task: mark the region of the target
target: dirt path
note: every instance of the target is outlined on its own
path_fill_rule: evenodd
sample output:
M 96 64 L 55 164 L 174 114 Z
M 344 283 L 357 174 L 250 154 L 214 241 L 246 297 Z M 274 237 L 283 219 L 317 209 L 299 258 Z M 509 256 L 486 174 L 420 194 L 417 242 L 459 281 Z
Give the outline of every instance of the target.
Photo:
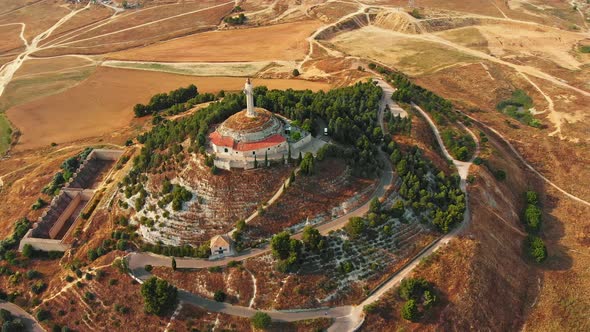
M 55 30 L 80 12 L 90 7 L 90 1 L 86 6 L 77 10 L 73 10 L 62 18 L 48 29 L 33 38 L 32 42 L 29 45 L 24 38 L 23 34 L 26 26 L 23 22 L 22 24 L 21 37 L 25 42 L 25 51 L 18 55 L 17 58 L 5 66 L 0 72 L 0 96 L 2 96 L 6 86 L 9 84 L 16 72 L 29 57 L 30 54 L 40 50 L 38 46 L 39 43 L 50 36 L 54 30 Z
M 47 47 L 48 48 L 68 45 L 85 41 L 91 40 L 124 32 L 147 26 L 165 21 L 172 19 L 205 11 L 219 7 L 226 6 L 235 2 L 229 1 L 217 5 L 204 8 L 175 15 L 152 21 L 130 27 L 107 33 L 82 39 L 78 39 L 73 41 L 57 43 Z
M 364 305 L 372 303 L 378 300 L 405 277 L 410 274 L 419 263 L 421 259 L 431 254 L 444 246 L 465 228 L 470 223 L 470 213 L 468 204 L 464 214 L 464 219 L 460 226 L 431 244 L 415 257 L 401 270 L 393 275 L 389 281 L 383 285 L 358 306 L 344 306 L 329 308 L 319 308 L 307 310 L 277 311 L 266 311 L 274 321 L 294 321 L 324 317 L 336 320 L 327 331 L 353 331 L 362 325 L 364 317 L 362 309 Z M 179 290 L 179 299 L 213 312 L 219 312 L 242 317 L 250 317 L 257 311 L 251 307 L 235 306 L 230 304 L 213 301 L 193 294 L 184 290 Z M 171 258 L 147 253 L 132 253 L 127 256 L 132 277 L 141 282 L 152 275 L 148 272 L 143 267 L 148 264 L 155 266 L 170 266 Z M 438 130 L 428 115 L 420 109 L 419 110 L 428 121 L 444 154 L 452 161 L 460 172 L 461 182 L 461 187 L 468 200 L 467 185 L 467 173 L 471 162 L 464 162 L 456 160 L 451 157 L 443 143 Z M 194 268 L 224 265 L 228 263 L 227 259 L 214 262 L 190 259 L 177 259 L 177 266 Z M 344 225 L 351 216 L 347 215 L 327 224 L 320 226 L 322 234 L 333 229 Z M 379 121 L 383 127 L 383 112 L 386 106 L 382 103 L 378 117 Z M 479 154 L 479 142 L 476 136 L 467 128 L 477 143 L 477 148 L 472 160 Z M 369 210 L 360 207 L 352 213 L 362 215 Z M 391 183 L 393 178 L 391 172 L 386 172 L 387 183 Z M 380 186 L 378 192 L 384 193 L 387 187 Z M 242 260 L 253 256 L 245 255 L 236 260 Z M 268 252 L 268 248 L 257 253 L 258 254 Z M 368 208 L 368 202 L 362 207 Z M 216 265 L 207 264 L 212 263 Z
M 516 149 L 509 141 L 506 137 L 493 128 L 479 121 L 470 115 L 462 112 L 460 113 L 470 118 L 472 121 L 489 130 L 492 132 L 505 143 L 520 161 L 528 168 L 534 173 L 547 183 L 563 194 L 569 198 L 590 207 L 590 202 L 582 199 L 570 193 L 563 189 L 540 173 L 522 157 L 520 153 Z

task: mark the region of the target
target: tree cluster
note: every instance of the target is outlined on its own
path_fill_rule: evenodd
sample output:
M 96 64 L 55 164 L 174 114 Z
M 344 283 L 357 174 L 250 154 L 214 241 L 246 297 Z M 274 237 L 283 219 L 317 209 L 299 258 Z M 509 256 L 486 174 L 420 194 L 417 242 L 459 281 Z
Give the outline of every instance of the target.
M 187 189 L 179 184 L 172 185 L 169 180 L 165 179 L 163 183 L 163 187 L 162 192 L 163 198 L 158 202 L 158 206 L 162 208 L 172 202 L 172 207 L 174 211 L 178 211 L 182 209 L 183 203 L 190 201 L 193 197 L 193 194 Z
M 352 86 L 331 90 L 327 92 L 320 91 L 315 93 L 309 90 L 298 91 L 290 90 L 269 90 L 265 87 L 255 87 L 256 104 L 300 123 L 311 124 L 315 119 L 322 118 L 328 122 L 328 128 L 331 135 L 336 141 L 346 146 L 346 152 L 343 156 L 358 176 L 369 176 L 373 174 L 381 167 L 377 157 L 378 152 L 376 147 L 381 141 L 383 133 L 374 129 L 379 127 L 377 117 L 382 90 L 371 82 L 359 83 Z
M 241 25 L 245 23 L 247 19 L 247 17 L 242 13 L 241 12 L 238 16 L 232 17 L 234 16 L 229 16 L 225 17 L 223 21 L 228 24 L 233 25 Z
M 422 278 L 409 278 L 407 279 L 403 279 L 398 290 L 398 295 L 406 301 L 402 308 L 401 313 L 402 318 L 414 322 L 419 320 L 427 310 L 428 310 L 438 301 L 431 284 Z
M 11 332 L 17 332 L 26 331 L 26 327 L 20 318 L 17 318 L 12 315 L 11 312 L 5 309 L 0 309 L 0 324 L 2 331 Z
M 68 181 L 76 171 L 92 150 L 92 148 L 85 148 L 82 152 L 75 156 L 67 159 L 62 163 L 60 167 L 62 171 L 57 172 L 54 176 L 52 180 L 48 185 L 43 188 L 42 192 L 48 195 L 56 195 L 60 190 Z
M 416 145 L 404 154 L 394 141 L 388 145 L 388 152 L 391 151 L 390 159 L 395 166 L 397 173 L 402 179 L 402 183 L 398 192 L 405 201 L 405 206 L 413 208 L 415 212 L 423 211 L 437 229 L 445 233 L 449 231 L 454 225 L 462 221 L 466 205 L 465 196 L 459 187 L 460 180 L 457 174 L 447 178 L 443 171 L 438 171 L 430 161 L 424 158 L 420 149 Z M 395 215 L 399 213 L 400 208 L 399 204 L 390 212 Z
M 290 233 L 284 231 L 273 236 L 271 240 L 271 247 L 273 255 L 278 261 L 277 270 L 284 272 L 288 272 L 296 270 L 299 266 L 302 250 L 302 242 L 298 240 L 290 238 Z
M 30 221 L 26 218 L 21 218 L 15 222 L 14 227 L 12 234 L 8 236 L 0 242 L 0 258 L 4 259 L 8 261 L 12 264 L 11 260 L 12 262 L 16 258 L 14 254 L 14 249 L 16 249 L 20 241 L 31 227 Z
M 154 244 L 146 243 L 142 244 L 142 250 L 159 254 L 167 256 L 185 257 L 189 257 L 208 258 L 210 255 L 210 249 L 209 244 L 206 242 L 197 247 L 194 247 L 189 245 L 179 246 L 170 246 L 159 244 Z
M 442 131 L 441 136 L 445 146 L 447 147 L 451 155 L 455 158 L 462 161 L 468 161 L 472 156 L 476 148 L 476 144 L 472 136 L 468 133 L 461 134 L 461 133 L 455 130 L 451 129 L 446 129 Z
M 412 126 L 412 121 L 410 116 L 402 118 L 400 114 L 393 116 L 390 111 L 386 109 L 385 118 L 386 123 L 387 121 L 388 130 L 391 135 L 401 134 L 406 135 L 410 135 Z
M 529 234 L 524 241 L 524 246 L 526 254 L 536 262 L 541 263 L 546 259 L 548 255 L 546 246 L 542 238 L 537 235 L 540 232 L 542 224 L 541 220 L 542 212 L 540 207 L 540 203 L 538 199 L 538 194 L 534 191 L 528 191 L 524 194 L 526 206 L 523 216 L 525 226 Z
M 140 117 L 160 112 L 171 107 L 176 104 L 184 103 L 198 95 L 198 91 L 195 85 L 192 84 L 185 88 L 179 88 L 168 93 L 160 93 L 152 96 L 148 104 L 136 104 L 133 109 L 136 117 Z
M 177 288 L 170 284 L 165 280 L 155 277 L 151 277 L 143 283 L 141 287 L 141 294 L 144 300 L 144 308 L 145 312 L 158 315 L 161 315 L 175 307 L 177 296 Z

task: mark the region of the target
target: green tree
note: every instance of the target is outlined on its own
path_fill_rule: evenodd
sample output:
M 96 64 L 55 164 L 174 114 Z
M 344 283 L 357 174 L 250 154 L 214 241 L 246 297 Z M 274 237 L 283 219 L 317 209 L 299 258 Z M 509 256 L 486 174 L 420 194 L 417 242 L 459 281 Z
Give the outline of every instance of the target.
M 226 298 L 226 294 L 221 290 L 216 290 L 214 294 L 214 300 L 218 302 L 224 302 Z
M 177 265 L 176 261 L 174 257 L 172 257 L 171 264 L 172 269 L 175 271 L 177 270 Z
M 369 212 L 375 213 L 379 213 L 381 210 L 381 203 L 377 197 L 376 197 L 372 199 L 370 203 Z
M 269 166 L 268 159 L 268 154 L 266 150 L 265 152 L 264 167 L 268 167 Z
M 307 152 L 304 157 L 300 164 L 301 172 L 305 175 L 312 175 L 314 171 L 314 158 L 312 153 L 308 152 Z
M 144 300 L 144 308 L 146 312 L 158 315 L 162 314 L 168 310 L 172 309 L 176 302 L 177 296 L 177 288 L 162 279 L 155 277 L 151 277 L 143 283 L 141 287 L 141 294 Z
M 536 192 L 534 191 L 527 191 L 526 194 L 526 201 L 528 204 L 537 205 L 538 201 L 538 196 Z
M 34 254 L 34 250 L 31 244 L 26 244 L 23 246 L 22 255 L 27 258 L 32 258 Z
M 406 301 L 402 308 L 401 314 L 402 318 L 413 322 L 417 320 L 419 316 L 418 308 L 415 300 L 411 299 L 407 301 Z
M 251 324 L 255 329 L 261 329 L 263 330 L 269 328 L 272 322 L 271 318 L 268 314 L 258 311 L 250 318 Z
M 308 250 L 314 251 L 318 252 L 320 248 L 320 244 L 323 238 L 319 231 L 311 226 L 306 226 L 303 231 L 302 237 L 302 241 L 305 245 Z
M 300 74 L 299 70 L 297 68 L 292 71 L 292 75 L 295 77 L 299 76 Z
M 528 235 L 525 241 L 526 246 L 528 255 L 532 258 L 538 263 L 544 261 L 547 257 L 547 249 L 543 241 L 540 237 L 532 235 Z
M 271 246 L 272 252 L 274 257 L 283 260 L 289 257 L 291 247 L 290 246 L 290 241 L 291 241 L 289 232 L 283 231 L 273 236 L 271 240 Z
M 350 237 L 353 239 L 355 239 L 363 235 L 366 229 L 366 224 L 364 219 L 360 217 L 350 217 L 349 221 L 345 227 L 345 229 Z

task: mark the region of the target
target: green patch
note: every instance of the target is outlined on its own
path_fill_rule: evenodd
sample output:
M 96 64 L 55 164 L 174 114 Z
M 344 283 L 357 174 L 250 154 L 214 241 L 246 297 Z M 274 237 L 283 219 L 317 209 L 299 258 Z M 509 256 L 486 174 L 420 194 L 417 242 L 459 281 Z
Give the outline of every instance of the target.
M 533 107 L 533 100 L 524 90 L 518 89 L 513 92 L 511 97 L 498 103 L 496 106 L 497 110 L 515 119 L 524 124 L 537 128 L 541 126 L 540 120 L 535 119 L 529 109 Z
M 582 53 L 590 53 L 590 45 L 584 45 L 579 47 L 579 51 Z
M 0 155 L 2 155 L 7 151 L 10 146 L 11 142 L 12 129 L 9 122 L 4 113 L 0 113 Z

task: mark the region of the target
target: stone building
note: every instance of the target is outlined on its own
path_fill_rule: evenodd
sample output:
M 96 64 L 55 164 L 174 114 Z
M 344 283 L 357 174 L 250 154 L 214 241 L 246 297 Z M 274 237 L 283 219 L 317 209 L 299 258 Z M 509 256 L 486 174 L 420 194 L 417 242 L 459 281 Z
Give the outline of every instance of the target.
M 222 258 L 226 256 L 233 256 L 235 253 L 233 246 L 233 241 L 226 235 L 217 235 L 212 238 L 210 242 L 210 246 L 211 254 L 210 259 L 217 259 Z
M 280 159 L 288 154 L 289 145 L 288 136 L 285 132 L 286 120 L 263 108 L 254 107 L 253 87 L 249 78 L 245 84 L 244 93 L 246 94 L 247 108 L 233 115 L 216 128 L 209 136 L 212 151 L 216 156 L 216 166 L 227 169 L 232 167 L 251 168 L 255 158 L 261 163 L 266 156 L 270 159 Z

